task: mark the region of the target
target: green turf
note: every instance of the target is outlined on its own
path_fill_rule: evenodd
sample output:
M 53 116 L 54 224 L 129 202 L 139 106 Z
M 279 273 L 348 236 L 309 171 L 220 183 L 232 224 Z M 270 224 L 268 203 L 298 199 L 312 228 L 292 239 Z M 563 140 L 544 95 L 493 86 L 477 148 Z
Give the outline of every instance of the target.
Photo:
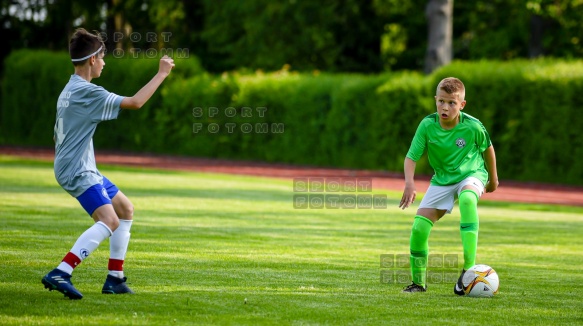
M 579 208 L 499 204 L 489 203 L 480 207 L 480 239 L 478 262 L 494 266 L 501 279 L 501 292 L 492 299 L 474 299 L 452 294 L 453 282 L 434 281 L 424 294 L 403 294 L 399 292 L 406 284 L 387 275 L 408 275 L 408 269 L 381 263 L 381 257 L 400 257 L 407 254 L 409 234 L 415 207 L 402 211 L 397 208 L 398 193 L 389 193 L 389 208 L 374 210 L 293 209 L 292 181 L 228 175 L 191 173 L 103 166 L 101 170 L 123 190 L 136 207 L 131 243 L 125 266 L 130 285 L 137 295 L 113 296 L 100 294 L 108 257 L 108 242 L 104 243 L 74 273 L 73 282 L 85 297 L 79 301 L 66 300 L 60 293 L 46 291 L 40 282 L 43 275 L 56 266 L 78 237 L 92 223 L 79 204 L 55 183 L 51 162 L 38 162 L 0 156 L 0 262 L 0 325 L 82 325 L 283 324 L 297 325 L 306 324 L 445 324 L 449 325 L 502 324 L 583 324 L 583 297 L 581 293 L 583 258 L 583 211 Z M 432 229 L 429 248 L 434 255 L 455 255 L 461 259 L 457 209 Z M 460 271 L 456 268 L 436 267 L 431 270 L 433 276 L 451 277 Z

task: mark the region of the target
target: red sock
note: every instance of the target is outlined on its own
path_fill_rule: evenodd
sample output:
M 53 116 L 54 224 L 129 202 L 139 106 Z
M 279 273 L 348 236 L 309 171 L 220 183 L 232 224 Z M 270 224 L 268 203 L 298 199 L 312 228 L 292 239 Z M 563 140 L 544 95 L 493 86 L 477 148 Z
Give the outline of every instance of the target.
M 71 252 L 68 252 L 66 256 L 63 258 L 62 262 L 64 262 L 71 266 L 73 269 L 77 267 L 81 262 L 81 259 L 77 256 Z
M 108 270 L 111 271 L 123 271 L 123 268 L 124 260 L 112 259 L 110 257 L 108 265 Z
M 62 262 L 58 265 L 57 269 L 58 269 L 69 274 L 72 274 L 73 270 L 80 264 L 82 260 L 76 255 L 71 252 L 68 252 L 66 256 L 63 258 Z

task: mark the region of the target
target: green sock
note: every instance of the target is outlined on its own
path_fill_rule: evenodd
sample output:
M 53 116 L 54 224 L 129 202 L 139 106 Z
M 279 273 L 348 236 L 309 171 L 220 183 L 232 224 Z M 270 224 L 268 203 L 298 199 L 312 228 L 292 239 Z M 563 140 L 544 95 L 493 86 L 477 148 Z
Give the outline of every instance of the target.
M 410 262 L 412 279 L 414 283 L 425 287 L 426 279 L 426 271 L 428 252 L 428 240 L 431 229 L 433 225 L 433 222 L 425 217 L 417 215 L 415 218 L 412 228 L 410 242 Z
M 478 241 L 479 219 L 477 211 L 478 196 L 473 190 L 466 189 L 461 192 L 459 196 L 459 204 L 461 216 L 460 225 L 460 230 L 464 256 L 464 271 L 475 265 Z

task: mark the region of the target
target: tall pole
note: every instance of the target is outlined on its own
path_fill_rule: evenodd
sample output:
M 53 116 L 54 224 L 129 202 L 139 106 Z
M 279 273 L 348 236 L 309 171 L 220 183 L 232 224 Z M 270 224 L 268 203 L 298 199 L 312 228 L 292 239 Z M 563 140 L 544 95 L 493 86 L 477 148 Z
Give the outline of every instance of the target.
M 452 59 L 452 44 L 453 22 L 453 0 L 429 0 L 425 12 L 428 24 L 428 45 L 425 60 L 425 66 L 424 73 L 429 74 L 441 66 L 449 64 Z

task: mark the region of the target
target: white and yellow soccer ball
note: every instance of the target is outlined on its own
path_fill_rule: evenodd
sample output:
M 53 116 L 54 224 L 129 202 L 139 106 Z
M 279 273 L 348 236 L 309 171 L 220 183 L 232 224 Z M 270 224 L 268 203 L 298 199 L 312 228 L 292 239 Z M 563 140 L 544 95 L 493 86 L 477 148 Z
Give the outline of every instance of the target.
M 463 285 L 465 294 L 470 297 L 491 297 L 498 293 L 499 287 L 499 279 L 498 275 L 494 269 L 487 265 L 482 264 L 478 265 L 474 265 L 465 272 L 462 278 Z

